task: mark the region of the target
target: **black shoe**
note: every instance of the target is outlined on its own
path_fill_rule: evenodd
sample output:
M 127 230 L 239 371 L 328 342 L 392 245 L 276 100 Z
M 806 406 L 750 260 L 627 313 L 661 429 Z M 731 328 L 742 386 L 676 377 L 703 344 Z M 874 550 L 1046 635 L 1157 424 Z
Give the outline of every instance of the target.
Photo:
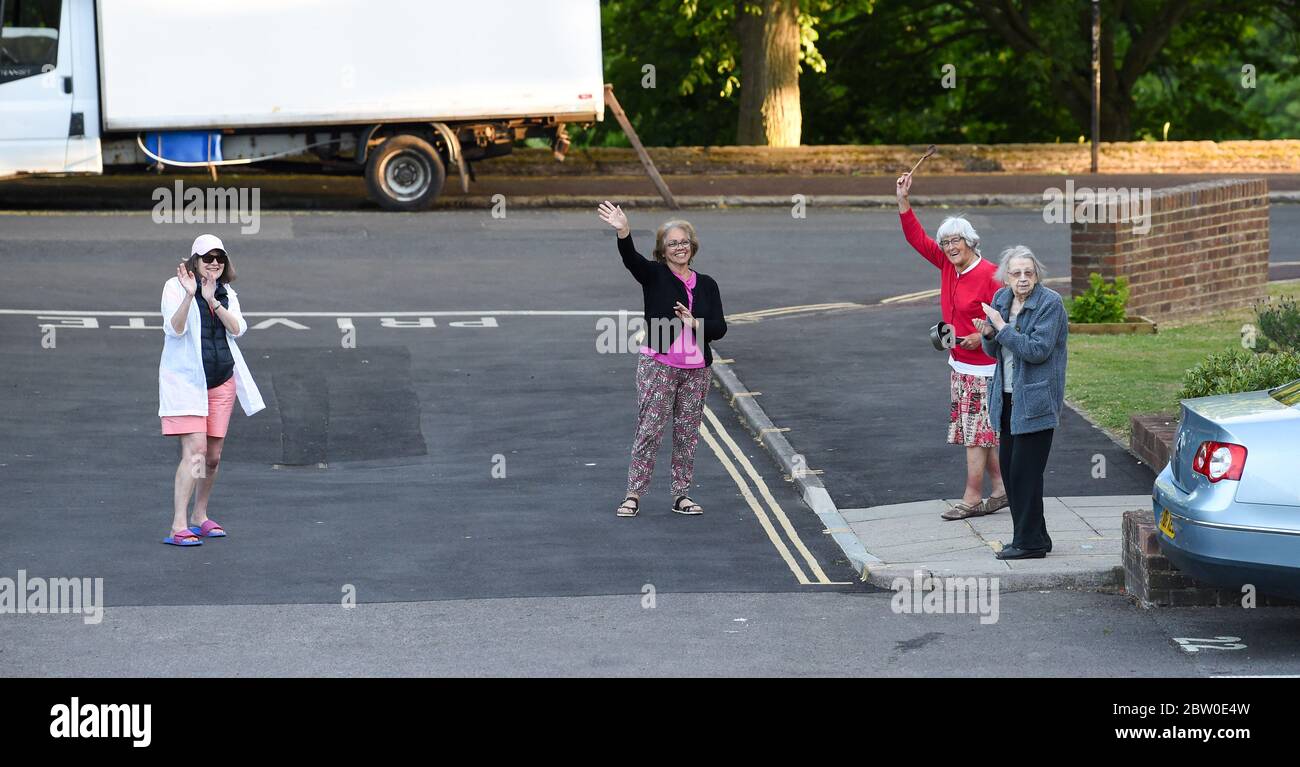
M 1011 546 L 1002 548 L 996 555 L 996 558 L 1000 560 L 1028 559 L 1037 558 L 1044 558 L 1047 553 L 1047 549 L 1025 550 Z

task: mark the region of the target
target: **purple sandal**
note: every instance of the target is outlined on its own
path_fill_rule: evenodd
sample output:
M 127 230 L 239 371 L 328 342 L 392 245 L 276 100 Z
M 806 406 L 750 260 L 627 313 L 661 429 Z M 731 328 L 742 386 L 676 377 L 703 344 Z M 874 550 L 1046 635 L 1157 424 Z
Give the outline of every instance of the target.
M 200 526 L 192 526 L 188 529 L 200 537 L 226 537 L 226 533 L 221 525 L 210 519 L 203 522 Z
M 163 539 L 161 543 L 172 545 L 185 547 L 202 545 L 202 541 L 199 538 L 192 530 L 188 530 L 175 531 L 169 536 Z

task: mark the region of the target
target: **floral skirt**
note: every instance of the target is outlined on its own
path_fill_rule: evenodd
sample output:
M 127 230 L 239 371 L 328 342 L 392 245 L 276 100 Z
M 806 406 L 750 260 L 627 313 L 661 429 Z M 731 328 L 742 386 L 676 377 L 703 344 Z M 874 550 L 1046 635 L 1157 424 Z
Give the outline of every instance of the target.
M 950 387 L 951 397 L 950 422 L 948 432 L 948 443 L 973 447 L 998 447 L 998 438 L 990 420 L 988 392 L 992 377 L 958 373 L 950 369 L 951 377 Z

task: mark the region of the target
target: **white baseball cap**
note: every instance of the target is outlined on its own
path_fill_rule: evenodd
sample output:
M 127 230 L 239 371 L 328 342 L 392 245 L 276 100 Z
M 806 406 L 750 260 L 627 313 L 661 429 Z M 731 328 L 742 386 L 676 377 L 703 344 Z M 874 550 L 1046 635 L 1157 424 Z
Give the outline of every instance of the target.
M 199 235 L 194 241 L 191 250 L 191 256 L 203 255 L 213 250 L 219 250 L 223 253 L 227 253 L 221 240 L 214 235 L 208 234 Z

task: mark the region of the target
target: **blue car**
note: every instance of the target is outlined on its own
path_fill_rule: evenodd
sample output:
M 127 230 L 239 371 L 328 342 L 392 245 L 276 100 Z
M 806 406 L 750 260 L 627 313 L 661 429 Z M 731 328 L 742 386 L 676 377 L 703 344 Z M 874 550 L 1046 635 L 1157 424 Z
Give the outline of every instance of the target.
M 1180 421 L 1169 463 L 1157 477 L 1153 490 L 1153 503 L 1162 551 L 1177 568 L 1206 583 L 1235 590 L 1252 583 L 1259 593 L 1300 600 L 1300 384 L 1298 380 L 1271 390 L 1183 400 Z

